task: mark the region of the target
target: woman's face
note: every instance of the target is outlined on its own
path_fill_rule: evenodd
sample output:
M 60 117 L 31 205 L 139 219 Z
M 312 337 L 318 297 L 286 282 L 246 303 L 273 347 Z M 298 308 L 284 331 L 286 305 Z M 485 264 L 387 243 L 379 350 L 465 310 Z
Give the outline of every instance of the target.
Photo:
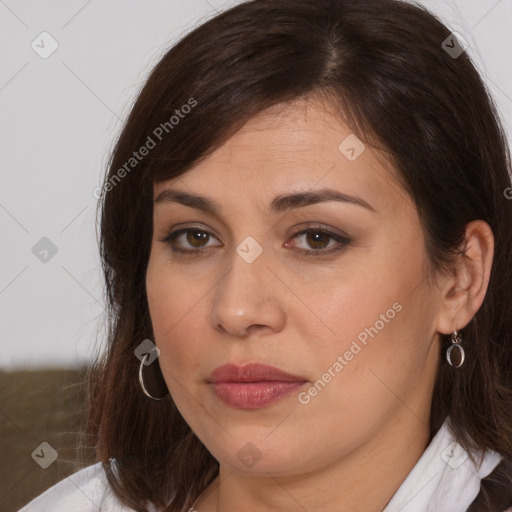
M 284 475 L 321 469 L 364 447 L 381 446 L 379 439 L 402 436 L 406 429 L 427 432 L 431 390 L 438 361 L 436 326 L 441 302 L 439 294 L 427 281 L 429 271 L 421 226 L 414 203 L 393 177 L 393 170 L 368 146 L 364 147 L 320 102 L 297 101 L 254 117 L 215 153 L 179 178 L 155 184 L 154 231 L 146 281 L 150 313 L 162 372 L 171 394 L 185 420 L 220 464 L 238 471 Z M 209 379 L 216 368 L 229 363 L 240 366 L 254 362 L 273 366 L 298 377 L 295 383 L 212 384 Z M 186 205 L 179 201 L 186 195 L 204 198 Z M 199 209 L 206 199 L 215 211 Z M 168 233 L 189 229 L 164 242 Z M 183 196 L 160 196 L 170 190 Z

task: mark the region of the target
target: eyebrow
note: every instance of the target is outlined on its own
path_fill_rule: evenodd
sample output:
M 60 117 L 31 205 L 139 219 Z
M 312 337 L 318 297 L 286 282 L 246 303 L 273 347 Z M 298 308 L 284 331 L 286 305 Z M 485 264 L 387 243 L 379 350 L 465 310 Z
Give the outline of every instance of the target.
M 309 191 L 278 195 L 272 201 L 268 209 L 269 213 L 278 213 L 292 209 L 325 202 L 334 201 L 342 202 L 357 205 L 365 208 L 375 213 L 377 213 L 374 207 L 360 197 L 351 195 L 329 188 L 324 188 L 316 191 Z M 160 193 L 153 203 L 174 202 L 209 213 L 220 216 L 222 209 L 220 205 L 210 198 L 198 195 L 171 189 L 166 189 Z

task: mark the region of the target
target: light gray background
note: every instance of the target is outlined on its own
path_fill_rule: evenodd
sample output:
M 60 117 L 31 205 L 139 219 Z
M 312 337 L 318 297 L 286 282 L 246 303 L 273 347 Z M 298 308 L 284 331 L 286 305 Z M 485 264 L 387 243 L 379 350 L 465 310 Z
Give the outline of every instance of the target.
M 96 201 L 93 190 L 100 185 L 111 147 L 147 74 L 169 46 L 181 36 L 216 13 L 239 2 L 215 0 L 151 0 L 27 1 L 0 0 L 0 167 L 1 171 L 0 206 L 1 239 L 0 292 L 1 327 L 0 368 L 23 368 L 73 366 L 85 363 L 91 358 L 96 341 L 101 349 L 102 338 L 103 286 L 95 231 Z M 423 4 L 439 15 L 451 29 L 463 34 L 470 46 L 468 51 L 476 63 L 497 103 L 509 134 L 512 130 L 512 30 L 512 0 L 423 0 Z M 44 60 L 30 47 L 33 41 L 42 46 L 39 35 L 46 31 L 58 42 L 58 49 Z M 57 254 L 42 263 L 31 249 L 43 237 L 49 238 L 57 248 Z

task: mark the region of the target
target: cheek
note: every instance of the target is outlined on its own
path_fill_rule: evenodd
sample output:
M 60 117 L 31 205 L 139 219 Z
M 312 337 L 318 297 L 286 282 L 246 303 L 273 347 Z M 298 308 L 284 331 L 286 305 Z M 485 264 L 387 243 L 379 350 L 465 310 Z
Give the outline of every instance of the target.
M 390 252 L 387 258 L 381 258 L 377 264 L 344 276 L 342 286 L 330 283 L 320 291 L 309 290 L 308 302 L 319 315 L 315 319 L 312 314 L 302 315 L 294 313 L 296 319 L 301 322 L 299 329 L 311 345 L 308 352 L 312 355 L 310 361 L 315 373 L 316 393 L 323 395 L 323 399 L 316 399 L 318 404 L 332 402 L 338 410 L 351 410 L 365 416 L 378 409 L 383 412 L 399 402 L 395 396 L 404 396 L 416 386 L 425 370 L 426 361 L 429 357 L 430 341 L 434 332 L 435 302 L 425 280 L 425 269 L 421 251 L 406 265 L 401 263 L 401 256 Z
M 205 307 L 205 293 L 200 292 L 202 288 L 191 285 L 190 279 L 180 279 L 175 272 L 169 269 L 169 263 L 160 263 L 156 259 L 149 262 L 146 278 L 146 290 L 152 326 L 156 344 L 160 350 L 160 364 L 166 381 L 171 376 L 182 379 L 183 376 L 194 370 L 201 360 L 199 356 L 204 349 L 200 319 L 206 314 Z

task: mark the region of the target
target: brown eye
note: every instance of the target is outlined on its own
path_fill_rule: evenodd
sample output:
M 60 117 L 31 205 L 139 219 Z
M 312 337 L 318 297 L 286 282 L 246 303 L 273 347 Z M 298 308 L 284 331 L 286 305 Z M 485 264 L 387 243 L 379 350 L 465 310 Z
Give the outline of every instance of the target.
M 306 241 L 312 248 L 317 249 L 321 249 L 325 248 L 328 244 L 332 237 L 330 237 L 327 233 L 323 232 L 315 231 L 308 231 L 306 234 Z
M 182 253 L 193 255 L 195 253 L 199 253 L 211 246 L 206 245 L 210 240 L 210 238 L 215 238 L 212 234 L 207 231 L 197 228 L 184 228 L 174 231 L 172 231 L 160 241 L 170 246 L 170 247 L 173 252 Z
M 348 237 L 329 231 L 325 228 L 313 227 L 299 232 L 294 235 L 292 239 L 300 238 L 304 238 L 307 247 L 302 247 L 300 250 L 304 255 L 317 257 L 325 255 L 329 255 L 343 249 L 352 242 Z M 334 243 L 330 247 L 329 245 L 330 241 Z
M 203 243 L 208 241 L 210 234 L 204 231 L 200 230 L 187 230 L 186 233 L 187 234 L 186 239 L 191 246 L 196 247 L 203 247 Z
M 304 238 L 307 247 L 298 248 L 298 252 L 306 256 L 320 257 L 330 255 L 345 248 L 352 241 L 347 237 L 333 232 L 321 227 L 315 226 L 299 232 L 294 235 L 291 239 L 297 239 Z M 191 227 L 187 227 L 172 232 L 159 241 L 170 246 L 171 250 L 175 253 L 179 253 L 185 256 L 195 256 L 205 252 L 213 246 L 208 244 L 211 238 L 216 239 L 210 232 L 199 228 Z M 284 247 L 294 247 L 295 244 L 291 245 L 287 243 Z

